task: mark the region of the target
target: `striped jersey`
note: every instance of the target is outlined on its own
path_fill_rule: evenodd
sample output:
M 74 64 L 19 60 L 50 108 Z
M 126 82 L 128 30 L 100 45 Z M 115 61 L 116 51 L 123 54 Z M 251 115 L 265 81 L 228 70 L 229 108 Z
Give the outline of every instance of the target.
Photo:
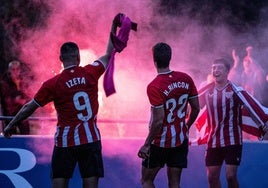
M 206 105 L 207 113 L 208 138 L 207 145 L 208 148 L 216 148 L 228 146 L 233 145 L 242 145 L 242 127 L 241 129 L 242 121 L 242 106 L 243 104 L 241 100 L 237 95 L 232 86 L 230 82 L 223 88 L 221 89 L 216 89 L 214 82 L 206 86 L 199 91 L 199 98 L 201 106 Z
M 96 61 L 92 64 L 84 67 L 75 66 L 64 70 L 59 74 L 43 83 L 41 87 L 35 95 L 34 100 L 39 106 L 43 106 L 50 102 L 54 102 L 54 104 L 58 119 L 56 132 L 54 138 L 56 147 L 67 147 L 80 145 L 93 142 L 100 140 L 100 133 L 96 124 L 97 114 L 99 106 L 98 101 L 98 80 L 105 70 L 105 69 L 101 62 Z
M 165 117 L 163 123 L 162 131 L 155 138 L 152 143 L 157 146 L 166 148 L 175 147 L 181 145 L 184 140 L 188 138 L 188 129 L 186 126 L 185 121 L 187 113 L 187 108 L 188 100 L 193 97 L 197 97 L 197 90 L 195 85 L 191 77 L 185 73 L 173 71 L 170 72 L 158 74 L 156 78 L 147 86 L 147 93 L 150 103 L 153 108 L 163 107 L 165 111 Z

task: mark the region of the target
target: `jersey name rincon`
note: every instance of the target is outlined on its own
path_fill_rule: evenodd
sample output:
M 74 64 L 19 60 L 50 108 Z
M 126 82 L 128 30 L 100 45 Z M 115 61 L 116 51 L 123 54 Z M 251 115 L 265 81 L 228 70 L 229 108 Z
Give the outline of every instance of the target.
M 74 78 L 73 78 L 67 81 L 66 84 L 68 88 L 72 88 L 71 87 L 81 84 L 85 84 L 84 85 L 86 84 L 86 80 L 85 77 L 76 77 Z
M 181 82 L 174 82 L 169 85 L 168 86 L 166 90 L 164 90 L 164 93 L 167 97 L 171 91 L 177 88 L 183 88 L 188 90 L 189 88 L 189 83 Z

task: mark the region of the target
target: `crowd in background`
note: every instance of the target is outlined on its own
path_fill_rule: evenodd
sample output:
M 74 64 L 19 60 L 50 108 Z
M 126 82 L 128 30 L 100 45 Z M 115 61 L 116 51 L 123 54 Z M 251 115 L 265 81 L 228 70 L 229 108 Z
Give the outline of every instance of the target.
M 238 85 L 241 86 L 251 94 L 265 106 L 268 106 L 268 98 L 267 94 L 268 88 L 268 82 L 266 72 L 262 67 L 261 64 L 266 62 L 260 62 L 258 61 L 258 57 L 256 55 L 256 50 L 251 46 L 247 46 L 245 50 L 246 50 L 246 55 L 243 57 L 239 57 L 238 53 L 237 55 L 235 48 L 232 52 L 232 55 L 234 64 L 232 69 L 231 70 L 228 78 Z

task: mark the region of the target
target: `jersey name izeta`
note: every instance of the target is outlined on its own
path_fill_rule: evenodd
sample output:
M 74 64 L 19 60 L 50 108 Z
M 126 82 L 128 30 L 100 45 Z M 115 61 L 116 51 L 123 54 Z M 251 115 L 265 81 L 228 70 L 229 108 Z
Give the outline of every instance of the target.
M 76 85 L 82 84 L 86 84 L 86 80 L 85 77 L 76 77 L 74 78 L 73 78 L 67 81 L 66 84 L 68 88 L 70 88 Z

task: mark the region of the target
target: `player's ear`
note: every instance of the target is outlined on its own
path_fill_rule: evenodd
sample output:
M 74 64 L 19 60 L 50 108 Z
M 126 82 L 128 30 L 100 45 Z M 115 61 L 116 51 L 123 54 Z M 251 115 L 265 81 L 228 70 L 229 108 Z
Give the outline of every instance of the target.
M 62 56 L 60 54 L 59 58 L 62 62 Z

